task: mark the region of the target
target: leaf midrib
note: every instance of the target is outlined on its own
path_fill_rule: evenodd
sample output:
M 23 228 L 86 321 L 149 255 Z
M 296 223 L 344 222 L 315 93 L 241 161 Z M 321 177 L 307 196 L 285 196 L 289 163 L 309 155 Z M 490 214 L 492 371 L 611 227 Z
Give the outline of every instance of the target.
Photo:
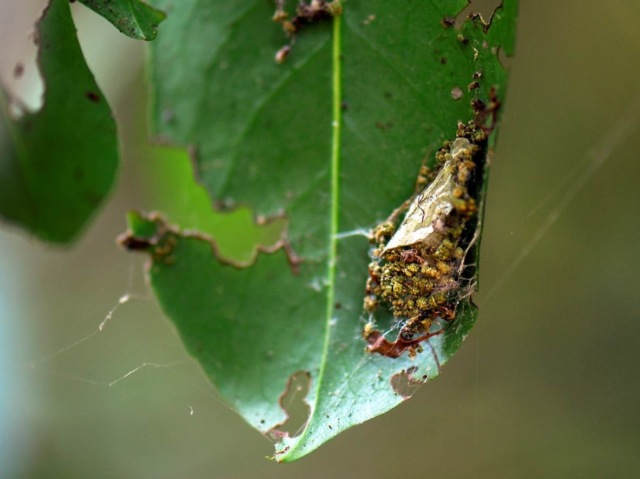
M 337 237 L 339 225 L 339 187 L 340 155 L 342 120 L 341 47 L 341 16 L 339 15 L 333 18 L 332 41 L 332 126 L 330 172 L 330 219 L 327 281 L 328 285 L 326 303 L 325 331 L 318 376 L 315 387 L 315 401 L 317 402 L 323 381 L 328 358 L 330 341 L 331 321 L 335 296 L 335 286 L 337 251 Z M 308 420 L 302 433 L 298 436 L 295 445 L 280 459 L 293 460 L 298 456 L 294 453 L 298 445 L 302 443 L 309 431 L 309 427 L 315 416 L 317 409 L 313 407 Z

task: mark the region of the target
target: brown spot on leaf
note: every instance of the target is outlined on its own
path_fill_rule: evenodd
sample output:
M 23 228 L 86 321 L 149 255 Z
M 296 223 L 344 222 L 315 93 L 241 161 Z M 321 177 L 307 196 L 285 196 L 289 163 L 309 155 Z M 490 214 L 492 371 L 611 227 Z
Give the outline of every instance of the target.
M 457 38 L 459 42 L 463 45 L 467 45 L 469 43 L 469 39 L 465 37 L 461 34 L 458 34 Z
M 382 131 L 385 132 L 391 128 L 393 127 L 393 123 L 389 121 L 385 123 L 381 121 L 376 121 L 375 126 Z
M 99 102 L 100 100 L 100 96 L 95 92 L 94 92 L 88 91 L 90 92 L 86 92 L 85 95 L 90 101 L 95 102 Z
M 455 21 L 456 21 L 455 17 L 451 16 L 445 16 L 441 21 L 441 25 L 446 28 L 451 28 L 455 26 Z
M 21 63 L 17 63 L 15 66 L 14 71 L 13 73 L 15 78 L 19 78 L 23 75 L 24 71 L 24 65 Z

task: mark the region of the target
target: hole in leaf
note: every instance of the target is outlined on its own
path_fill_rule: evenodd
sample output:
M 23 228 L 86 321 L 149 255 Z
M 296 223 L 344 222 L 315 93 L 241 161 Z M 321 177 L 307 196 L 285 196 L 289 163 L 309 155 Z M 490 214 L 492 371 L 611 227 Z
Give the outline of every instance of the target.
M 287 415 L 285 422 L 269 432 L 274 439 L 284 437 L 294 437 L 300 434 L 304 427 L 310 415 L 310 408 L 305 399 L 309 391 L 311 380 L 310 374 L 304 371 L 300 371 L 291 375 L 288 381 L 285 389 L 279 400 L 280 405 Z
M 394 392 L 405 399 L 409 399 L 423 383 L 423 382 L 414 378 L 413 374 L 418 368 L 414 366 L 393 375 L 390 381 Z

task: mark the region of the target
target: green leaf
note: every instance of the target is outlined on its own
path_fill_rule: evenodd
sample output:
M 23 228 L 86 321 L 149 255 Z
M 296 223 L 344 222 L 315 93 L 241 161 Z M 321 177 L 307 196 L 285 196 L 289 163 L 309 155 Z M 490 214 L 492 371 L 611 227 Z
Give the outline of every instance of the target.
M 389 2 L 382 0 L 344 2 L 343 16 L 306 26 L 298 35 L 287 60 L 279 66 L 273 56 L 287 41 L 280 28 L 271 22 L 272 4 L 260 0 L 219 2 L 191 0 L 180 3 L 158 2 L 169 13 L 164 32 L 153 48 L 154 118 L 158 135 L 166 141 L 190 147 L 199 180 L 221 206 L 248 205 L 258 218 L 285 216 L 287 248 L 259 255 L 252 266 L 239 268 L 218 254 L 216 244 L 206 235 L 174 229 L 158 216 L 136 216 L 123 243 L 130 248 L 147 250 L 153 258 L 149 279 L 166 313 L 175 324 L 185 344 L 228 403 L 256 429 L 279 440 L 275 458 L 284 462 L 302 457 L 347 428 L 382 414 L 405 400 L 412 385 L 433 378 L 460 346 L 478 314 L 468 297 L 459 304 L 455 321 L 447 322 L 445 334 L 432 338 L 414 360 L 406 355 L 396 359 L 365 353 L 363 301 L 370 246 L 366 233 L 412 195 L 416 177 L 425 156 L 431 159 L 444 140 L 454 139 L 458 122 L 472 120 L 474 99 L 489 103 L 493 89 L 500 101 L 505 97 L 506 73 L 497 60 L 498 47 L 511 51 L 515 24 L 515 1 L 506 0 L 490 28 L 478 18 L 466 22 L 459 31 L 442 21 L 466 7 L 466 0 Z M 291 376 L 302 371 L 310 375 L 308 422 L 295 438 L 279 432 L 287 417 L 279 402 Z M 475 77 L 481 77 L 477 90 L 466 90 Z M 377 317 L 379 325 L 389 324 L 389 318 Z
M 81 0 L 79 1 L 103 17 L 115 26 L 122 33 L 132 38 L 136 39 L 149 41 L 155 39 L 157 32 L 157 27 L 166 17 L 165 13 L 160 10 L 154 8 L 140 0 Z
M 37 113 L 25 112 L 18 119 L 10 118 L 9 109 L 11 100 L 3 90 L 0 94 L 0 214 L 11 221 L 19 224 L 44 240 L 55 242 L 69 242 L 88 221 L 110 190 L 118 167 L 118 157 L 116 127 L 109 107 L 86 64 L 76 37 L 67 0 L 53 0 L 37 25 L 38 61 L 45 85 L 44 104 Z

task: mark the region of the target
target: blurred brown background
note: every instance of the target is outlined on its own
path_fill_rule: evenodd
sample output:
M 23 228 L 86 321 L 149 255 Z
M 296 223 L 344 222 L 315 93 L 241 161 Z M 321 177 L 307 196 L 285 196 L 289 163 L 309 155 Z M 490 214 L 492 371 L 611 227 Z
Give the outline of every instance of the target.
M 195 363 L 187 358 L 176 335 L 144 283 L 142 259 L 119 250 L 113 239 L 125 229 L 124 212 L 131 208 L 180 208 L 187 200 L 164 189 L 163 182 L 187 168 L 180 157 L 144 145 L 143 44 L 127 39 L 81 5 L 73 5 L 88 60 L 123 126 L 124 162 L 116 192 L 79 241 L 70 249 L 53 249 L 4 224 L 0 237 L 0 478 L 351 478 L 426 477 L 449 478 L 568 478 L 635 477 L 640 469 L 640 386 L 637 369 L 640 359 L 640 308 L 638 301 L 640 254 L 640 117 L 638 104 L 640 68 L 640 3 L 633 0 L 522 0 L 516 58 L 510 60 L 512 78 L 492 174 L 482 249 L 481 291 L 475 298 L 481 309 L 478 324 L 461 350 L 438 380 L 420 389 L 410 401 L 390 413 L 344 433 L 304 460 L 283 466 L 266 460 L 273 447 L 220 402 Z M 43 1 L 3 0 L 0 10 L 0 68 L 6 82 L 15 64 L 28 56 L 26 35 Z M 635 115 L 626 125 L 633 133 L 621 140 L 602 140 L 635 100 Z M 120 305 L 101 333 L 98 326 L 124 293 L 143 296 Z M 38 87 L 30 78 L 34 66 L 26 64 L 26 77 L 18 88 L 37 99 Z M 611 151 L 597 155 L 599 145 Z M 148 364 L 124 379 L 126 373 Z

